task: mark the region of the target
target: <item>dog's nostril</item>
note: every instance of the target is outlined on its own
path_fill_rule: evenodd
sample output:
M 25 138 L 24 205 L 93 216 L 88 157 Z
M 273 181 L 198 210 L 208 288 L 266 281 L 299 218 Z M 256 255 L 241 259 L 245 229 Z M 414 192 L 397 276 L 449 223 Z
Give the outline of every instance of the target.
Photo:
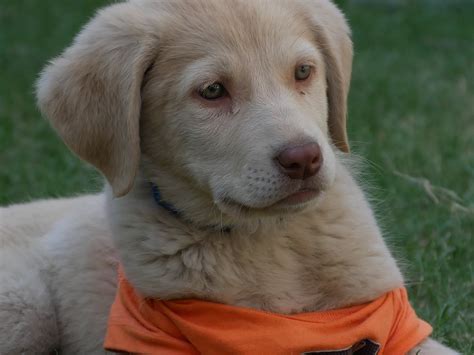
M 276 159 L 286 175 L 292 179 L 305 179 L 315 175 L 320 170 L 323 159 L 321 150 L 319 144 L 314 143 L 291 147 L 286 149 L 279 154 Z

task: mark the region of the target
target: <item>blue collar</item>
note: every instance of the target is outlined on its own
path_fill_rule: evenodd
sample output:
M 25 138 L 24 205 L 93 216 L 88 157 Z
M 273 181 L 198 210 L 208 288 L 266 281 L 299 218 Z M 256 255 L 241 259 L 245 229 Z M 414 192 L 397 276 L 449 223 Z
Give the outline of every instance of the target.
M 171 204 L 167 202 L 162 199 L 161 193 L 157 185 L 153 183 L 151 183 L 152 193 L 155 201 L 158 205 L 166 210 L 171 214 L 177 217 L 181 217 L 181 213 Z
M 186 220 L 183 216 L 182 212 L 180 211 L 174 206 L 170 203 L 162 199 L 161 193 L 157 185 L 153 183 L 150 183 L 153 196 L 154 199 L 157 204 L 168 212 L 172 215 L 178 218 Z M 210 229 L 226 233 L 230 233 L 233 227 L 229 226 L 208 225 L 204 227 L 200 227 L 200 229 Z M 189 223 L 193 224 L 194 223 L 188 220 L 188 224 Z

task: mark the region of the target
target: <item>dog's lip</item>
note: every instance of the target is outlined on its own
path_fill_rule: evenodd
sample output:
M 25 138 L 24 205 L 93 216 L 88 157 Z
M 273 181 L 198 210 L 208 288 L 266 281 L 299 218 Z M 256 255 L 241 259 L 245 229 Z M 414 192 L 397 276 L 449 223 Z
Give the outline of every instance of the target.
M 296 205 L 301 204 L 307 202 L 311 200 L 319 194 L 319 191 L 315 189 L 303 188 L 292 194 L 278 201 L 275 205 L 285 204 L 286 205 Z
M 240 211 L 262 211 L 277 207 L 286 207 L 302 205 L 316 197 L 320 194 L 320 190 L 312 188 L 303 188 L 281 199 L 270 205 L 262 207 L 256 207 L 250 206 L 240 203 L 232 198 L 227 198 L 220 202 L 222 202 L 226 205 L 239 208 Z

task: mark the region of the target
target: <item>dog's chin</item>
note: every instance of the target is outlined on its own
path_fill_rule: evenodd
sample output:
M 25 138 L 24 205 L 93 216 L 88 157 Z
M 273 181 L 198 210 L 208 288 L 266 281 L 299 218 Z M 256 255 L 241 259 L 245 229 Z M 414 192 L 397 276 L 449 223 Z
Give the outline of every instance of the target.
M 239 218 L 245 217 L 249 218 L 271 216 L 285 215 L 298 213 L 310 209 L 315 208 L 322 199 L 325 191 L 311 188 L 306 188 L 297 191 L 275 202 L 272 202 L 267 205 L 252 206 L 234 199 L 230 198 L 217 199 L 215 202 L 217 207 L 224 213 L 232 217 Z

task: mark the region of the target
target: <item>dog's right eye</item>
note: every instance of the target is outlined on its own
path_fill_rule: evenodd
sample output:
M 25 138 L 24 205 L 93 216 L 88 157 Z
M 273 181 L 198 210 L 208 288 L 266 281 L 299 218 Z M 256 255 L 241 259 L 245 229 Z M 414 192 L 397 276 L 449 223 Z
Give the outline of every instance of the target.
M 200 96 L 207 100 L 215 100 L 222 97 L 226 95 L 227 92 L 223 85 L 217 82 L 207 86 L 199 91 Z

